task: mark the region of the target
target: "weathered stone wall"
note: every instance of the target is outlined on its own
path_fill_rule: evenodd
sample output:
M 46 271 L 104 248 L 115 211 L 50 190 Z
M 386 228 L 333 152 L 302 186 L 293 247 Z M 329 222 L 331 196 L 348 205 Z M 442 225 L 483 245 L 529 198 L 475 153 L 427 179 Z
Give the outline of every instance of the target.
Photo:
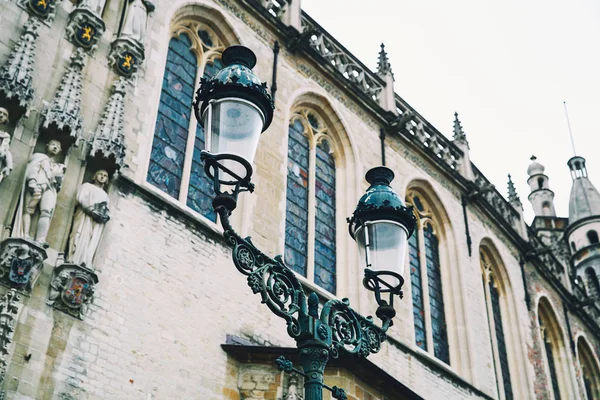
M 95 265 L 100 279 L 92 305 L 82 322 L 45 305 L 51 273 L 58 254 L 65 249 L 75 204 L 74 195 L 86 172 L 81 148 L 73 150 L 66 159 L 67 173 L 51 228 L 49 256 L 32 296 L 23 300 L 11 351 L 12 358 L 4 385 L 10 399 L 159 399 L 282 398 L 282 375 L 270 366 L 243 365 L 227 356 L 220 346 L 230 334 L 261 344 L 293 347 L 283 322 L 262 305 L 233 266 L 219 227 L 154 189 L 145 182 L 171 26 L 175 17 L 207 18 L 230 37 L 253 49 L 259 61 L 254 71 L 262 80 L 271 80 L 274 41 L 283 39 L 264 19 L 234 0 L 161 1 L 149 20 L 145 62 L 126 95 L 125 127 L 128 167 L 110 189 L 111 218 L 103 235 Z M 442 223 L 442 276 L 450 349 L 450 367 L 415 346 L 410 282 L 405 285 L 405 299 L 397 303 L 397 317 L 389 335 L 390 341 L 372 361 L 425 399 L 498 398 L 497 387 L 479 255 L 480 245 L 494 249 L 502 273 L 506 299 L 503 308 L 513 387 L 515 398 L 543 398 L 548 395 L 537 326 L 536 294 L 543 292 L 557 308 L 557 316 L 563 318 L 560 295 L 527 263 L 527 278 L 532 299 L 532 312 L 527 310 L 517 247 L 495 222 L 473 205 L 466 207 L 473 254 L 468 254 L 461 198 L 463 187 L 406 139 L 388 135 L 386 153 L 388 166 L 397 173 L 392 187 L 402 195 L 415 186 L 427 192 L 434 201 Z M 243 236 L 252 235 L 255 244 L 268 254 L 282 253 L 284 245 L 288 121 L 295 106 L 310 105 L 323 111 L 344 153 L 338 171 L 346 191 L 338 199 L 339 215 L 349 216 L 367 185 L 362 176 L 371 167 L 381 164 L 378 120 L 333 79 L 322 74 L 314 62 L 298 54 L 292 54 L 283 46 L 279 59 L 276 110 L 272 126 L 262 136 L 255 162 L 255 194 L 243 195 L 233 221 Z M 42 103 L 52 98 L 74 47 L 63 37 L 71 2 L 60 2 L 53 25 L 40 27 L 35 74 L 36 97 L 31 114 L 15 127 L 11 149 L 15 158 L 15 171 L 0 186 L 0 220 L 8 236 L 27 159 L 35 147 Z M 96 127 L 116 75 L 108 70 L 106 55 L 120 18 L 121 2 L 109 2 L 103 16 L 107 29 L 94 58 L 87 59 L 82 104 L 85 137 Z M 356 250 L 340 219 L 338 226 L 338 297 L 349 297 L 353 306 L 366 316 L 376 310 L 374 299 L 361 288 L 361 271 Z M 28 14 L 14 3 L 2 2 L 0 6 L 0 63 L 4 61 L 18 37 Z M 356 399 L 385 398 L 381 388 L 374 388 L 342 370 L 327 370 L 326 382 L 343 387 Z M 571 320 L 573 337 L 584 335 L 598 352 L 597 334 L 575 316 Z M 581 386 L 576 358 L 567 360 L 574 368 L 572 388 Z M 332 297 L 307 281 L 307 288 Z

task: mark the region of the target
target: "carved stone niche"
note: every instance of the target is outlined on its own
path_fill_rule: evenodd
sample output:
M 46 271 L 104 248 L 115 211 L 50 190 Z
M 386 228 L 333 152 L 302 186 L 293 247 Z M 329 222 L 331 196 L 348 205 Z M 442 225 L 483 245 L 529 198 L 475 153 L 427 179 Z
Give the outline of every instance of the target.
M 145 57 L 144 47 L 137 41 L 127 37 L 124 38 L 120 37 L 111 43 L 111 50 L 108 56 L 109 62 L 109 66 L 118 74 L 126 78 L 131 76 L 137 72 L 138 68 L 142 63 Z
M 66 29 L 68 40 L 92 54 L 96 51 L 98 42 L 105 30 L 105 25 L 102 19 L 92 11 L 86 8 L 82 8 L 78 7 L 69 14 L 69 21 Z
M 32 15 L 49 25 L 54 21 L 56 10 L 56 0 L 19 0 L 18 5 L 28 11 Z
M 95 290 L 95 286 L 98 282 L 98 277 L 94 271 L 86 267 L 75 264 L 65 263 L 54 269 L 52 275 L 48 300 L 46 304 L 56 309 L 83 320 L 89 304 L 92 301 Z
M 30 294 L 40 273 L 43 262 L 47 257 L 46 251 L 40 245 L 33 241 L 25 238 L 8 238 L 0 244 L 0 284 L 16 289 L 22 293 L 28 295 Z

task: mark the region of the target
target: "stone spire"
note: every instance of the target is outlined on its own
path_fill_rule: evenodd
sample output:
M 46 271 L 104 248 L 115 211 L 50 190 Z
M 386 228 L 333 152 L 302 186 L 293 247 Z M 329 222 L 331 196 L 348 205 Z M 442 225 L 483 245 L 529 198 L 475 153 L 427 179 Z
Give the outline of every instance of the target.
M 379 53 L 379 56 L 377 68 L 377 74 L 383 77 L 384 77 L 388 74 L 392 74 L 393 77 L 393 75 L 390 62 L 386 51 L 385 50 L 385 46 L 382 42 L 381 47 L 381 49 Z
M 126 93 L 126 88 L 127 82 L 125 78 L 121 77 L 113 83 L 112 93 L 106 105 L 100 122 L 91 139 L 91 144 L 89 152 L 89 157 L 103 159 L 108 165 L 103 166 L 108 170 L 118 170 L 123 167 L 125 155 L 124 134 L 123 130 L 124 124 L 124 100 Z
M 522 208 L 522 204 L 520 199 L 516 191 L 516 189 L 514 183 L 510 174 L 508 174 L 508 199 L 511 204 L 517 209 Z
M 394 84 L 394 78 L 384 44 L 382 42 L 378 60 L 377 75 L 380 76 L 385 82 L 385 86 L 381 92 L 379 98 L 380 106 L 385 110 L 398 115 L 398 110 L 397 112 Z
M 585 157 L 575 156 L 568 161 L 568 165 L 571 171 L 571 175 L 573 180 L 573 184 L 570 195 L 569 208 L 569 223 L 571 224 L 581 219 L 596 216 L 600 217 L 600 194 L 589 179 L 585 163 L 586 163 Z
M 474 180 L 474 174 L 472 170 L 472 166 L 470 160 L 469 149 L 469 145 L 466 139 L 466 135 L 463 130 L 460 120 L 458 118 L 458 114 L 456 111 L 454 114 L 454 121 L 453 132 L 454 130 L 453 140 L 454 144 L 463 152 L 463 156 L 459 168 L 459 170 L 464 177 L 470 180 Z
M 461 122 L 458 117 L 458 113 L 456 111 L 454 114 L 455 120 L 454 118 L 454 122 L 453 133 L 454 131 L 453 138 L 455 144 L 464 144 L 468 147 L 468 142 L 462 126 Z
M 42 112 L 42 126 L 43 130 L 48 131 L 52 130 L 51 134 L 69 137 L 71 143 L 76 143 L 81 134 L 82 126 L 82 119 L 80 111 L 80 107 L 83 83 L 82 71 L 85 64 L 86 54 L 83 49 L 77 48 L 71 56 L 69 65 L 64 75 L 51 103 L 44 108 Z
M 32 86 L 32 74 L 35 64 L 35 59 L 36 41 L 39 35 L 38 30 L 40 23 L 37 18 L 32 17 L 24 24 L 24 31 L 13 49 L 9 55 L 7 61 L 0 69 L 0 90 L 9 101 L 13 100 L 16 103 L 26 112 L 30 104 L 34 97 L 34 89 Z

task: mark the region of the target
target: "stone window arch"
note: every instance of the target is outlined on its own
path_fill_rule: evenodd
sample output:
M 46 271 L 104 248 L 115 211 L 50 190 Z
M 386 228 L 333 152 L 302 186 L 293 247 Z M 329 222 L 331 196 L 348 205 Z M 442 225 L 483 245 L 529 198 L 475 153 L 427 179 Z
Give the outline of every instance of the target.
M 186 207 L 214 222 L 216 218 L 211 202 L 214 196 L 212 185 L 205 176 L 199 154 L 206 146 L 206 139 L 203 128 L 197 122 L 192 110 L 193 98 L 201 77 L 211 77 L 222 68 L 221 57 L 222 50 L 237 41 L 218 13 L 214 10 L 200 8 L 196 6 L 186 6 L 178 12 L 172 25 L 161 89 L 157 115 L 146 177 L 147 182 Z M 203 16 L 202 18 L 193 16 L 194 14 Z
M 287 265 L 296 272 L 334 295 L 338 289 L 337 266 L 340 262 L 338 255 L 338 250 L 340 239 L 338 233 L 344 234 L 343 223 L 343 205 L 340 209 L 338 199 L 345 190 L 343 175 L 345 159 L 339 137 L 333 124 L 323 111 L 314 105 L 304 102 L 292 109 L 288 130 L 288 148 L 286 190 L 286 217 L 285 221 L 284 258 Z
M 552 398 L 557 400 L 570 398 L 571 388 L 570 381 L 568 353 L 565 343 L 565 337 L 556 314 L 550 302 L 546 297 L 542 297 L 539 302 L 538 307 L 538 318 L 544 364 L 546 372 L 547 386 Z
M 587 291 L 588 296 L 591 298 L 597 299 L 600 294 L 600 284 L 597 276 L 595 271 L 592 267 L 588 267 L 585 272 L 585 280 Z
M 450 350 L 446 317 L 446 310 L 441 269 L 443 268 L 439 250 L 443 247 L 443 236 L 440 222 L 427 195 L 418 190 L 408 189 L 406 197 L 406 202 L 414 207 L 414 211 L 417 218 L 417 226 L 415 232 L 409 239 L 409 262 L 411 274 L 411 286 L 415 334 L 415 342 L 418 347 L 428 352 L 441 361 L 450 364 Z
M 579 365 L 581 372 L 581 377 L 585 394 L 587 400 L 593 400 L 600 399 L 600 369 L 591 347 L 584 337 L 580 336 L 577 341 L 577 353 Z

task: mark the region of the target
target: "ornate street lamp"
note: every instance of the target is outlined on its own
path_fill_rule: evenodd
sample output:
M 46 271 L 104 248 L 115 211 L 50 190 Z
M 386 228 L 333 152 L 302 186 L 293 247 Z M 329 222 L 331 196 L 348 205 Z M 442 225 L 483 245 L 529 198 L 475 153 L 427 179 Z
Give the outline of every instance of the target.
M 371 317 L 363 317 L 351 308 L 347 299 L 326 301 L 319 314 L 319 297 L 313 292 L 307 296 L 299 279 L 284 263 L 281 256 L 270 258 L 255 247 L 249 238 L 242 238 L 232 228 L 228 217 L 236 206 L 239 193 L 253 190 L 251 179 L 253 162 L 260 135 L 272 122 L 274 106 L 265 84 L 260 82 L 250 69 L 256 64 L 256 57 L 251 50 L 242 46 L 231 46 L 221 55 L 225 66 L 213 79 L 202 79 L 194 105 L 196 117 L 206 131 L 209 151 L 201 152 L 205 173 L 213 182 L 216 195 L 212 204 L 220 218 L 225 237 L 233 246 L 232 258 L 237 270 L 247 276 L 248 284 L 255 294 L 260 293 L 262 300 L 272 312 L 286 320 L 288 333 L 297 343 L 302 371 L 295 368 L 290 361 L 282 357 L 277 360 L 279 368 L 289 373 L 295 372 L 305 376 L 305 400 L 321 400 L 323 387 L 332 391 L 333 398 L 346 399 L 345 391 L 336 387 L 331 388 L 323 383 L 323 375 L 329 356 L 336 358 L 341 350 L 364 357 L 378 352 L 395 315 L 393 300 L 395 295 L 402 297 L 403 269 L 407 240 L 416 224 L 413 212 L 389 186 L 395 174 L 387 167 L 376 167 L 367 172 L 366 179 L 371 185 L 348 220 L 350 234 L 357 242 L 365 265 L 364 286 L 374 292 L 378 307 L 376 315 L 382 320 L 382 327 L 375 325 Z

